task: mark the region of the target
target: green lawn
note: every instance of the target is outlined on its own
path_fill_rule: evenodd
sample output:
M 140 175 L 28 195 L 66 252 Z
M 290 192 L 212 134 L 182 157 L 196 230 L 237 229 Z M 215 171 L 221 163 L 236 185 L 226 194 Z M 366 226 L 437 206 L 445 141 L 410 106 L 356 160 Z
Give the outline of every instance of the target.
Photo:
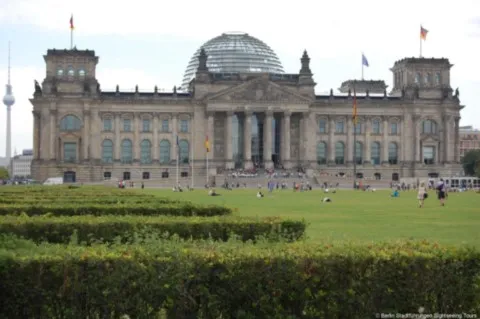
M 221 196 L 215 197 L 207 196 L 207 191 L 198 189 L 192 192 L 174 193 L 170 190 L 146 189 L 144 191 L 161 196 L 188 200 L 195 203 L 212 204 L 221 204 L 238 209 L 235 214 L 245 216 L 280 216 L 304 219 L 310 224 L 307 230 L 308 240 L 320 242 L 356 242 L 363 243 L 403 239 L 426 240 L 444 244 L 480 246 L 480 195 L 473 192 L 463 193 L 450 193 L 445 207 L 441 207 L 433 191 L 429 192 L 430 197 L 426 200 L 424 208 L 419 209 L 415 191 L 402 192 L 399 198 L 390 198 L 390 191 L 367 192 L 347 190 L 341 190 L 335 194 L 327 194 L 333 201 L 329 203 L 322 203 L 321 198 L 325 196 L 321 190 L 295 193 L 291 190 L 275 191 L 261 199 L 255 198 L 256 190 L 237 190 L 229 191 L 217 189 Z

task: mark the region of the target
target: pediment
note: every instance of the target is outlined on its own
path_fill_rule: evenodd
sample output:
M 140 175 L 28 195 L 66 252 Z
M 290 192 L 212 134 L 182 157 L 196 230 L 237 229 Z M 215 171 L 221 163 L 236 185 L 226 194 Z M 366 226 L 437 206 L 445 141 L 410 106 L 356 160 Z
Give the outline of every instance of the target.
M 421 140 L 424 143 L 435 143 L 439 142 L 439 138 L 437 136 L 433 135 L 426 135 L 422 137 Z
M 284 87 L 264 78 L 254 79 L 247 82 L 221 91 L 207 97 L 207 100 L 213 102 L 261 102 L 290 102 L 311 103 L 310 99 L 295 92 L 294 91 Z

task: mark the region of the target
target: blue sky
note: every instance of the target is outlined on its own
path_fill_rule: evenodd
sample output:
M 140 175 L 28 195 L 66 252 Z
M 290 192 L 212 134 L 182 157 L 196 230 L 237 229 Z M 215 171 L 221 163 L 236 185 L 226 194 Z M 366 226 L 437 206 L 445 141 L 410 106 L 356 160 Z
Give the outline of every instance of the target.
M 169 90 L 180 84 L 186 67 L 193 53 L 207 40 L 228 31 L 244 31 L 267 43 L 278 55 L 287 73 L 299 72 L 301 54 L 306 48 L 311 58 L 311 67 L 319 93 L 337 89 L 344 80 L 361 77 L 361 51 L 365 52 L 370 64 L 365 70 L 365 79 L 383 79 L 391 86 L 392 76 L 389 70 L 395 61 L 405 57 L 418 56 L 420 23 L 429 31 L 422 54 L 427 57 L 448 57 L 454 66 L 451 71 L 451 87 L 460 89 L 461 101 L 466 107 L 462 113 L 461 124 L 480 128 L 480 17 L 480 0 L 460 0 L 447 6 L 432 0 L 413 1 L 372 0 L 332 2 L 306 1 L 286 2 L 266 0 L 262 1 L 247 0 L 232 3 L 216 0 L 184 0 L 179 5 L 172 1 L 137 0 L 133 2 L 82 0 L 0 0 L 0 85 L 7 81 L 7 56 L 8 40 L 12 42 L 12 84 L 16 101 L 12 113 L 13 138 L 12 149 L 31 148 L 33 123 L 29 99 L 33 92 L 33 80 L 43 81 L 45 73 L 43 56 L 50 48 L 63 49 L 70 46 L 69 18 L 73 12 L 75 25 L 74 42 L 79 49 L 93 49 L 100 58 L 97 75 L 103 90 L 114 89 L 117 84 L 124 90 L 132 90 L 138 84 L 141 91 L 150 91 L 155 86 Z M 5 137 L 6 109 L 0 107 L 0 157 L 5 155 Z

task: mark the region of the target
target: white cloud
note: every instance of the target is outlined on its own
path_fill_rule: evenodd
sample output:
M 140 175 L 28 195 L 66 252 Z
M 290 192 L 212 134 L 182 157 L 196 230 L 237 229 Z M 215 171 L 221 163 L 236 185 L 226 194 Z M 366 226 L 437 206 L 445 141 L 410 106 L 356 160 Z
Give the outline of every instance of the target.
M 0 0 L 0 25 L 21 26 L 32 26 L 39 30 L 65 32 L 68 36 L 70 15 L 74 13 L 75 32 L 77 36 L 108 35 L 123 35 L 127 47 L 129 36 L 148 35 L 155 39 L 170 35 L 182 37 L 186 40 L 201 43 L 225 31 L 244 31 L 264 41 L 275 50 L 289 72 L 297 72 L 300 67 L 299 59 L 304 49 L 308 50 L 319 91 L 328 91 L 331 87 L 337 88 L 342 80 L 360 76 L 360 52 L 364 51 L 370 61 L 370 68 L 364 70 L 368 78 L 382 78 L 391 84 L 391 76 L 389 69 L 395 61 L 406 56 L 418 56 L 420 23 L 429 30 L 427 41 L 423 43 L 423 56 L 446 57 L 455 65 L 452 69 L 452 88 L 460 87 L 462 102 L 468 106 L 462 113 L 462 124 L 471 124 L 480 127 L 480 116 L 477 72 L 480 68 L 480 37 L 472 36 L 479 33 L 479 25 L 474 23 L 480 9 L 480 0 L 460 0 L 448 6 L 433 0 L 412 0 L 396 1 L 366 0 L 361 1 L 349 0 L 339 2 L 306 0 L 293 2 L 245 0 L 235 5 L 218 0 L 187 0 L 179 4 L 173 1 L 138 0 L 128 5 L 121 5 L 119 1 L 109 0 L 68 0 Z M 118 83 L 122 90 L 133 90 L 137 83 L 141 90 L 151 90 L 155 86 L 171 88 L 172 83 L 178 83 L 187 61 L 177 61 L 172 58 L 171 63 L 176 63 L 180 71 L 176 79 L 168 78 L 157 70 L 140 70 L 127 67 L 108 69 L 102 68 L 102 60 L 121 59 L 122 53 L 119 49 L 118 56 L 102 56 L 98 68 L 98 77 L 104 90 L 113 90 Z M 19 148 L 31 146 L 31 138 L 27 138 L 31 130 L 31 108 L 28 99 L 33 91 L 33 79 L 43 80 L 44 74 L 43 62 L 33 65 L 26 65 L 14 70 L 13 77 L 14 90 L 17 100 L 13 113 L 14 129 L 17 135 L 26 137 L 13 143 Z M 4 134 L 3 129 L 0 133 L 0 155 L 4 152 Z M 0 111 L 0 128 L 5 122 L 5 107 Z M 155 59 L 155 53 L 145 52 L 144 59 Z M 6 78 L 5 69 L 0 69 L 0 80 Z

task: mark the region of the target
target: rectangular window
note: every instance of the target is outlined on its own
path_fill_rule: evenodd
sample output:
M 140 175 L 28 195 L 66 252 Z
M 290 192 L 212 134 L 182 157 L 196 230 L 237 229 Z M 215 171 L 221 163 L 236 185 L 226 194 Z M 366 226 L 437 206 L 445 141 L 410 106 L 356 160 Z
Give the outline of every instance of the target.
M 142 175 L 142 179 L 150 179 L 150 173 L 148 172 L 143 172 Z
M 148 119 L 143 119 L 142 126 L 142 131 L 145 132 L 150 132 L 150 120 Z
M 344 133 L 344 122 L 342 121 L 338 121 L 340 122 L 336 122 L 336 128 L 335 132 L 338 133 Z
M 327 133 L 327 124 L 326 120 L 322 119 L 320 119 L 318 123 L 319 130 L 319 134 L 320 133 L 324 134 Z
M 380 134 L 380 121 L 376 120 L 374 122 L 373 120 L 372 127 L 372 133 L 375 134 Z
M 130 172 L 124 172 L 123 175 L 123 180 L 129 180 L 131 179 L 131 175 Z
M 63 146 L 64 148 L 64 161 L 67 162 L 75 162 L 77 159 L 77 146 L 75 142 L 65 142 Z
M 104 180 L 110 180 L 112 175 L 111 176 L 111 172 L 104 172 Z
M 112 119 L 104 119 L 103 122 L 103 131 L 112 131 L 113 126 L 112 123 Z
M 180 132 L 185 133 L 187 133 L 189 130 L 188 124 L 189 124 L 188 120 L 181 120 L 180 123 Z
M 396 123 L 390 123 L 390 134 L 395 135 L 399 134 L 398 133 L 398 124 Z
M 424 164 L 429 165 L 431 165 L 435 163 L 435 148 L 432 146 L 424 146 L 423 149 L 423 156 Z
M 357 123 L 355 126 L 355 134 L 361 134 L 361 130 L 362 126 L 361 123 Z
M 124 119 L 123 122 L 123 130 L 126 132 L 130 132 L 132 129 L 131 124 L 131 120 L 129 119 Z
M 162 122 L 161 127 L 161 131 L 164 132 L 169 132 L 169 120 L 167 119 L 163 119 Z

